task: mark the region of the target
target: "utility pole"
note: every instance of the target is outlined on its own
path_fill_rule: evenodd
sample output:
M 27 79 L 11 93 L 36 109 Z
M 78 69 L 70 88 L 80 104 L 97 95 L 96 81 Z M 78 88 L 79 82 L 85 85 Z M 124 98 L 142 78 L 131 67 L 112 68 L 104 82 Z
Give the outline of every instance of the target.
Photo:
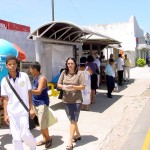
M 54 21 L 54 0 L 52 0 L 52 21 Z

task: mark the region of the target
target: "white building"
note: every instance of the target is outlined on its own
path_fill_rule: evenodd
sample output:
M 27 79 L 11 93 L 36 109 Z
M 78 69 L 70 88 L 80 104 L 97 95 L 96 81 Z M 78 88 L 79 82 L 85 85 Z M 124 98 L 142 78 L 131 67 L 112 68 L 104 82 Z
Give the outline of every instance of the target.
M 128 56 L 131 60 L 132 64 L 132 66 L 135 66 L 135 62 L 137 58 L 142 58 L 146 59 L 147 55 L 148 57 L 148 52 L 150 49 L 150 45 L 147 45 L 149 44 L 145 42 L 145 38 L 144 31 L 140 28 L 136 19 L 134 16 L 131 16 L 128 22 L 121 23 L 103 24 L 91 26 L 86 26 L 86 28 L 88 28 L 92 30 L 100 33 L 104 35 L 108 36 L 121 42 L 121 47 L 117 49 L 123 50 Z M 107 50 L 104 50 L 104 55 L 106 51 Z M 149 38 L 149 36 L 145 36 L 148 38 Z M 148 35 L 150 34 L 145 34 Z M 110 51 L 111 53 L 111 50 Z

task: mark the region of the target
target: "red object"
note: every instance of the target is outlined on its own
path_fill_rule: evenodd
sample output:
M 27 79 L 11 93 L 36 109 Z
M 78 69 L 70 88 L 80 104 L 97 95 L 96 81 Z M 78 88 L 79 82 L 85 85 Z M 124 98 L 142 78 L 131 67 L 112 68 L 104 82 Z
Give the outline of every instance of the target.
M 18 57 L 17 58 L 22 61 L 27 61 L 25 52 L 17 45 L 12 43 L 12 44 L 18 52 Z
M 8 22 L 3 20 L 0 20 L 0 28 L 7 29 L 8 28 L 7 25 L 8 27 Z
M 10 22 L 2 20 L 0 20 L 0 28 L 5 28 L 5 29 L 18 31 L 25 32 L 30 32 L 30 27 L 28 26 L 22 25 L 15 23 Z
M 123 49 L 122 51 L 121 49 L 119 53 L 123 55 L 124 53 Z

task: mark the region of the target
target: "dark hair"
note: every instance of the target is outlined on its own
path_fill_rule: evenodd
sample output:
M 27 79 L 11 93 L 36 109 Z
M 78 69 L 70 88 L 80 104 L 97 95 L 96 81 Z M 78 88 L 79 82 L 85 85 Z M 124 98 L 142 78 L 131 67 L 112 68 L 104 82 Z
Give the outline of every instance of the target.
M 85 67 L 86 66 L 85 62 L 86 64 L 87 58 L 85 57 L 81 57 L 80 60 L 80 67 Z
M 120 54 L 117 56 L 122 57 L 122 55 Z
M 87 58 L 88 63 L 89 62 L 93 62 L 94 61 L 94 57 L 91 55 L 90 54 Z
M 18 60 L 15 56 L 11 55 L 10 55 L 6 57 L 6 63 L 7 65 L 8 61 L 13 60 L 15 60 L 17 64 Z
M 75 70 L 74 71 L 76 75 L 78 72 L 78 67 L 76 61 L 76 59 L 71 57 L 69 57 L 66 61 L 65 67 L 66 65 L 65 72 L 67 75 L 69 71 L 67 64 L 69 59 L 70 60 L 73 60 L 75 64 Z
M 109 59 L 109 62 L 114 62 L 114 59 Z
M 41 66 L 39 62 L 34 62 L 29 66 L 33 69 L 36 69 L 39 73 L 41 69 Z

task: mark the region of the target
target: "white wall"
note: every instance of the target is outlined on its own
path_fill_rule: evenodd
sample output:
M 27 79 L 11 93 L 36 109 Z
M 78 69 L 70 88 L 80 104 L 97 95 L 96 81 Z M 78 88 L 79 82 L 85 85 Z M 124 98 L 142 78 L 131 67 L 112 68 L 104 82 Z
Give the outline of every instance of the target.
M 24 49 L 23 50 L 27 55 L 27 60 L 30 61 L 35 61 L 35 48 L 34 41 L 32 40 L 28 40 L 27 38 L 29 34 L 28 32 L 24 32 L 18 31 L 9 30 L 1 28 L 0 29 L 0 38 L 8 41 L 12 43 L 17 44 L 20 48 Z
M 47 78 L 49 82 L 57 75 L 59 74 L 61 69 L 65 67 L 65 63 L 67 58 L 69 57 L 73 57 L 73 46 L 61 45 L 52 44 L 46 43 L 40 41 L 36 41 L 36 53 L 37 53 L 36 57 L 36 61 L 38 61 L 40 63 L 42 68 L 41 71 Z

